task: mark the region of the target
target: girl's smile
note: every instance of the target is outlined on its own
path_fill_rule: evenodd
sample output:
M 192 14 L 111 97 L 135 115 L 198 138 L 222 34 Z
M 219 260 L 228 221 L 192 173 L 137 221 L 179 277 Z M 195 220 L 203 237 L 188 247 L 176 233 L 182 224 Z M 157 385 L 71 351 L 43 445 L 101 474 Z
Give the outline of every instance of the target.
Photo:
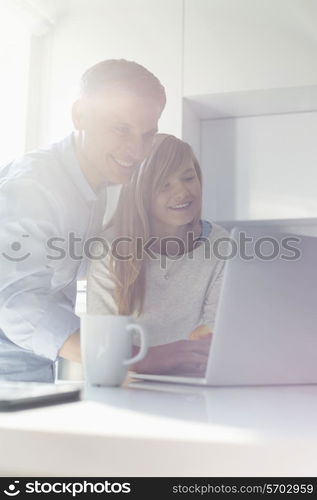
M 178 228 L 192 222 L 199 215 L 201 208 L 201 185 L 192 161 L 188 161 L 184 166 L 180 168 L 173 174 L 168 177 L 157 193 L 154 193 L 151 206 L 152 212 L 151 224 L 153 236 L 160 236 L 164 234 L 178 233 Z

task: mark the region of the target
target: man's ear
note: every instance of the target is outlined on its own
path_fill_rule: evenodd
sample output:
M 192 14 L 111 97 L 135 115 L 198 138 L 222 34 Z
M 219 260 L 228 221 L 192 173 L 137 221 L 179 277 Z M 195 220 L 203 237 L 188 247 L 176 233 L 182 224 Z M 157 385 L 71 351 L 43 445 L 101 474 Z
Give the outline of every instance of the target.
M 73 124 L 76 130 L 81 131 L 79 130 L 83 130 L 84 126 L 84 104 L 82 100 L 78 99 L 73 103 L 72 110 L 72 118 Z

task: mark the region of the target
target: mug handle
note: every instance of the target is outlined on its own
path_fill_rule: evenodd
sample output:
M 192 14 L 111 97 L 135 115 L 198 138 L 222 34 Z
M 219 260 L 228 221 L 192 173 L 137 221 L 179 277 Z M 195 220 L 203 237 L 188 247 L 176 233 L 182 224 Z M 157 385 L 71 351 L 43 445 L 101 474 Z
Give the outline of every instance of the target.
M 140 349 L 138 353 L 138 354 L 133 357 L 123 361 L 124 366 L 125 365 L 130 365 L 144 358 L 147 353 L 148 347 L 146 334 L 144 330 L 140 325 L 131 323 L 127 325 L 127 331 L 132 332 L 136 330 L 139 333 L 141 342 Z

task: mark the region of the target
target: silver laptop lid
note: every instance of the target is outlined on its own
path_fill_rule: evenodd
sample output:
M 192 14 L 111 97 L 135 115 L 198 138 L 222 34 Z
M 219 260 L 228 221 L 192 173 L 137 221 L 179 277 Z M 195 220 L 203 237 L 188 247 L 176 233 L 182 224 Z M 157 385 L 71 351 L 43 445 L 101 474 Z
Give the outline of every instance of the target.
M 242 235 L 252 239 L 243 255 L 239 247 L 237 256 L 227 260 L 216 318 L 215 329 L 207 369 L 207 383 L 211 385 L 245 385 L 317 383 L 317 238 L 306 236 L 279 232 L 277 228 L 243 228 L 235 227 L 229 236 L 239 243 Z

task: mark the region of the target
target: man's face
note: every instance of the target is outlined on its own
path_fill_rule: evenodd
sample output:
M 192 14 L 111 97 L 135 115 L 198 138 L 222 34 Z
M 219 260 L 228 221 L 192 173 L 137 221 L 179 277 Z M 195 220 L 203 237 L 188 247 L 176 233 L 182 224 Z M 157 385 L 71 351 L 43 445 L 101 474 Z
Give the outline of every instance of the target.
M 83 99 L 75 104 L 73 116 L 75 126 L 80 132 L 80 140 L 77 146 L 81 165 L 88 180 L 93 187 L 97 188 L 107 183 L 122 184 L 129 181 L 134 171 L 149 153 L 152 146 L 153 139 L 157 131 L 158 121 L 162 111 L 162 106 L 153 99 L 137 96 L 127 91 L 115 89 L 108 89 L 99 93 L 97 97 Z

